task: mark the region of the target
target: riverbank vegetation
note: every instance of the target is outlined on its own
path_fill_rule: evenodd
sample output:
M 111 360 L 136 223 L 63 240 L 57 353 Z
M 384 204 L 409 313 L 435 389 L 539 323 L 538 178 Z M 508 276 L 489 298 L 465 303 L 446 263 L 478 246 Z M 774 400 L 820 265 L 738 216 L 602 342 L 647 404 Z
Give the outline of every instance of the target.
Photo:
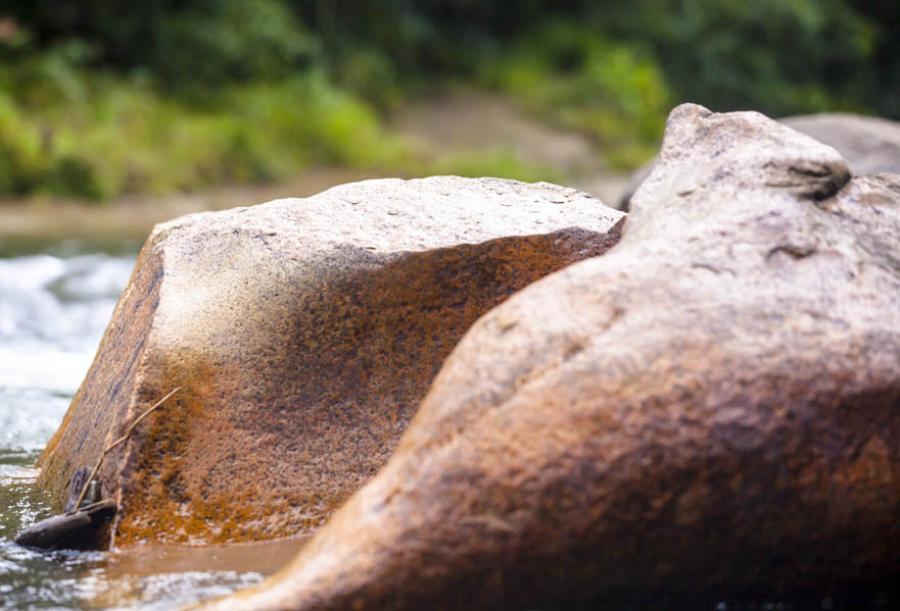
M 16 0 L 0 8 L 0 198 L 39 194 L 102 200 L 125 194 L 187 191 L 223 183 L 246 183 L 279 180 L 312 165 L 378 169 L 386 173 L 411 175 L 438 172 L 503 175 L 533 180 L 553 174 L 497 150 L 463 157 L 422 154 L 391 132 L 389 119 L 409 99 L 433 87 L 461 85 L 493 89 L 513 97 L 527 112 L 593 137 L 611 168 L 628 169 L 640 164 L 654 152 L 669 107 L 688 99 L 719 109 L 753 108 L 777 115 L 842 109 L 900 117 L 900 10 L 896 3 L 843 0 L 767 0 L 751 3 L 729 0 L 637 0 L 631 3 L 522 0 L 507 2 L 372 0 L 188 0 L 150 0 L 134 5 L 102 0 Z

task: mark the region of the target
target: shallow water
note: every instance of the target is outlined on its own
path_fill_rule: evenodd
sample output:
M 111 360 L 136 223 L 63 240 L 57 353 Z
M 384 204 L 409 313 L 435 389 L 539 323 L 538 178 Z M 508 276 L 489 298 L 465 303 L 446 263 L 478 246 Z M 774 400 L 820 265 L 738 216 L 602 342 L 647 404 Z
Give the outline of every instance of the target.
M 169 609 L 255 584 L 289 558 L 300 544 L 293 542 L 240 547 L 195 549 L 148 547 L 121 553 L 77 552 L 37 553 L 13 544 L 12 538 L 21 527 L 50 514 L 47 500 L 35 486 L 37 456 L 58 425 L 89 366 L 119 294 L 126 283 L 134 263 L 133 254 L 83 253 L 72 247 L 58 247 L 49 253 L 0 258 L 0 608 L 35 609 L 112 609 L 116 608 Z

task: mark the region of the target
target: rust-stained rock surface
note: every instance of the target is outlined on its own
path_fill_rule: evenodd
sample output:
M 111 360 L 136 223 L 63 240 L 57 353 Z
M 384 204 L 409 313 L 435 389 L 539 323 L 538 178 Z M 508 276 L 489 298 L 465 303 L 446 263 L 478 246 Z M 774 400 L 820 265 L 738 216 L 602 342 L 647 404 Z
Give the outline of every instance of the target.
M 876 598 L 900 576 L 900 211 L 900 175 L 851 179 L 846 164 L 835 150 L 755 113 L 714 114 L 697 105 L 683 105 L 670 116 L 660 163 L 638 192 L 620 243 L 604 256 L 575 264 L 528 287 L 477 321 L 448 359 L 389 463 L 322 528 L 288 568 L 261 586 L 211 607 L 233 609 L 517 609 L 582 603 L 654 601 L 659 606 L 686 600 L 694 609 L 748 597 L 767 600 L 837 601 L 855 591 Z
M 528 284 L 571 263 L 605 252 L 618 238 L 621 215 L 583 193 L 549 184 L 528 185 L 505 180 L 440 177 L 413 181 L 381 180 L 343 185 L 311 198 L 279 200 L 255 207 L 191 215 L 158 226 L 145 245 L 90 370 L 63 423 L 41 457 L 42 484 L 60 496 L 75 468 L 94 464 L 103 448 L 155 401 L 177 385 L 183 389 L 139 426 L 129 441 L 108 456 L 100 473 L 105 496 L 116 499 L 122 511 L 115 530 L 118 545 L 141 541 L 223 542 L 264 539 L 310 532 L 386 461 L 439 367 L 460 337 L 479 316 Z

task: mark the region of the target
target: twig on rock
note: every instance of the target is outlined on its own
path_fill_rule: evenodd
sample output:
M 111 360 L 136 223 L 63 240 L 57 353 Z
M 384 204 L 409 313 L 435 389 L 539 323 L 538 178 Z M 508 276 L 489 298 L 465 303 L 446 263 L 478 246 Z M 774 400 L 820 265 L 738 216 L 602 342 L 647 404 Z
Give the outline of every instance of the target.
M 76 512 L 83 501 L 89 487 L 99 470 L 106 455 L 116 447 L 127 440 L 133 432 L 135 428 L 146 416 L 159 407 L 168 399 L 181 389 L 181 387 L 176 387 L 135 419 L 128 428 L 123 436 L 114 441 L 103 450 L 95 466 L 83 486 L 75 505 Z

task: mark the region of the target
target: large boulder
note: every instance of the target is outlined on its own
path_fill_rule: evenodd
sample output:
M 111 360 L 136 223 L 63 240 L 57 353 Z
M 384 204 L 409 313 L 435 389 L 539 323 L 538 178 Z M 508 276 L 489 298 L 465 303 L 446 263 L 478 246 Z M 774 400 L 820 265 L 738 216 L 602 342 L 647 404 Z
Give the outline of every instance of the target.
M 810 595 L 815 605 L 858 591 L 874 597 L 900 576 L 900 246 L 900 175 L 851 179 L 846 163 L 835 150 L 756 113 L 715 114 L 697 105 L 683 105 L 671 113 L 659 165 L 638 192 L 620 243 L 604 256 L 575 264 L 528 287 L 479 320 L 450 355 L 389 463 L 320 530 L 285 570 L 255 589 L 209 606 L 226 609 L 513 609 L 653 601 L 667 608 L 681 601 L 696 609 L 751 596 L 770 601 Z M 849 608 L 865 607 L 864 596 Z
M 822 113 L 782 118 L 781 122 L 834 148 L 843 156 L 854 176 L 863 176 L 884 173 L 900 173 L 900 123 L 881 118 L 843 113 Z
M 900 123 L 880 118 L 842 113 L 821 113 L 782 118 L 780 122 L 834 148 L 842 155 L 854 176 L 863 176 L 884 173 L 900 173 Z M 618 202 L 618 207 L 625 212 L 629 210 L 631 197 L 650 174 L 657 160 L 653 160 L 634 172 Z
M 521 288 L 576 261 L 601 254 L 618 240 L 621 215 L 583 193 L 549 184 L 528 185 L 512 181 L 445 177 L 410 181 L 380 180 L 343 185 L 311 198 L 278 200 L 261 206 L 192 215 L 157 226 L 144 247 L 89 372 L 61 426 L 41 457 L 41 483 L 60 498 L 76 469 L 94 465 L 103 449 L 156 400 L 177 386 L 182 389 L 137 427 L 130 438 L 106 457 L 99 475 L 104 497 L 118 501 L 120 515 L 113 531 L 120 545 L 137 541 L 228 542 L 273 538 L 310 532 L 385 463 L 447 354 L 477 318 Z

